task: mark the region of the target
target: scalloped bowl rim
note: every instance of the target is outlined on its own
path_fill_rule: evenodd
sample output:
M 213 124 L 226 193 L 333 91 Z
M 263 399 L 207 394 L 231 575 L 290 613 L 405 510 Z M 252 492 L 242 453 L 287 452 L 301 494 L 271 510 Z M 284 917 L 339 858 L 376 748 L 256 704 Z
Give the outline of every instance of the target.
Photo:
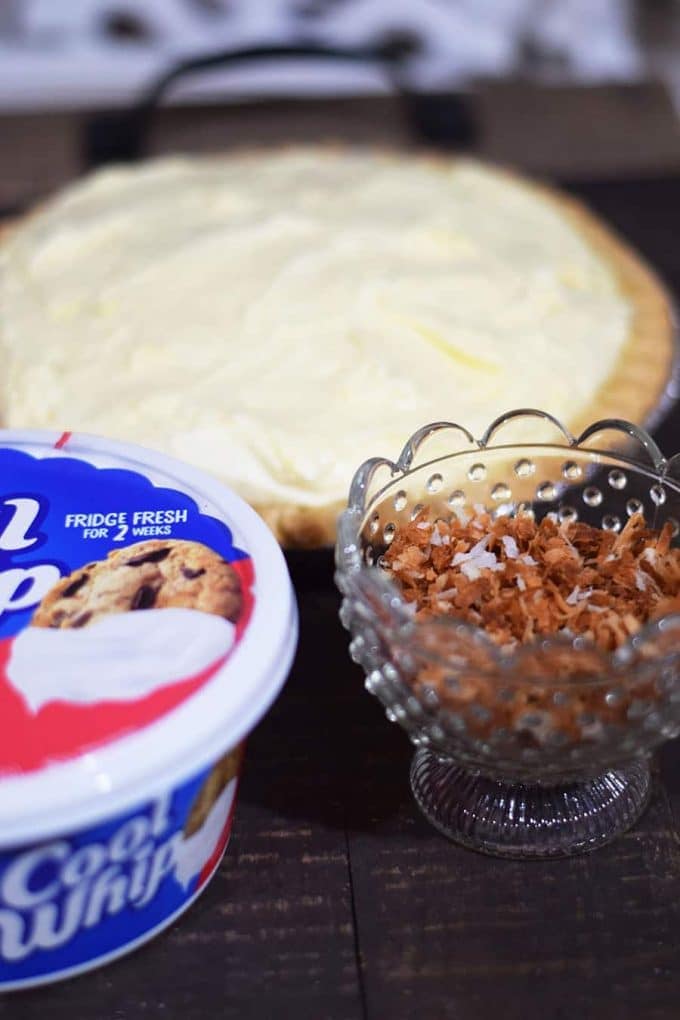
M 622 420 L 604 420 L 587 427 L 577 439 L 555 418 L 543 411 L 522 409 L 498 416 L 485 432 L 483 440 L 477 440 L 463 427 L 451 422 L 430 423 L 417 430 L 404 445 L 397 461 L 371 457 L 357 469 L 350 490 L 349 504 L 339 517 L 336 547 L 336 579 L 348 578 L 354 598 L 358 596 L 380 627 L 365 590 L 380 601 L 390 620 L 389 627 L 395 647 L 412 645 L 416 634 L 462 634 L 482 647 L 494 664 L 494 670 L 474 666 L 475 672 L 511 686 L 515 683 L 557 684 L 563 682 L 558 675 L 511 676 L 513 672 L 520 672 L 523 659 L 536 652 L 565 651 L 594 653 L 601 659 L 603 676 L 590 669 L 594 675 L 574 678 L 580 686 L 594 687 L 611 683 L 612 677 L 634 668 L 640 646 L 665 630 L 680 628 L 680 613 L 668 614 L 650 621 L 612 653 L 604 651 L 585 638 L 557 635 L 536 639 L 504 652 L 488 636 L 482 627 L 475 626 L 453 616 L 429 619 L 426 623 L 414 621 L 397 587 L 385 574 L 363 562 L 359 554 L 360 531 L 367 514 L 383 499 L 385 494 L 403 480 L 431 465 L 469 455 L 477 450 L 535 450 L 580 452 L 594 456 L 603 456 L 671 487 L 680 495 L 680 479 L 668 475 L 672 466 L 680 467 L 680 453 L 666 461 L 652 439 L 643 429 Z M 565 444 L 527 442 L 491 445 L 488 441 L 508 422 L 526 415 L 553 422 L 567 440 Z M 432 427 L 458 429 L 471 440 L 467 447 L 432 459 L 414 463 L 415 455 L 432 433 Z M 652 462 L 647 464 L 628 456 L 610 450 L 580 445 L 605 428 L 622 432 L 626 437 L 637 439 Z M 366 485 L 379 467 L 389 467 L 393 477 L 364 503 L 357 503 L 357 492 L 366 495 Z M 447 659 L 418 642 L 418 657 L 439 666 L 447 665 Z M 659 666 L 680 656 L 680 640 L 677 649 L 643 662 L 655 661 Z M 407 462 L 408 468 L 399 467 Z

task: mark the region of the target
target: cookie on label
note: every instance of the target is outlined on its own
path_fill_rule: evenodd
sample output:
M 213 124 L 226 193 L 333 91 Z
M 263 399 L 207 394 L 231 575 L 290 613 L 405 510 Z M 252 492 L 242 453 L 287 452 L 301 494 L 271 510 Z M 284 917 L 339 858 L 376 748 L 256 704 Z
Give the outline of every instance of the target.
M 215 552 L 201 543 L 181 540 L 157 540 L 153 539 L 112 551 L 105 560 L 88 564 L 62 579 L 50 590 L 36 610 L 32 622 L 33 626 L 55 628 L 77 628 L 86 626 L 104 615 L 154 608 L 188 608 L 220 616 L 232 622 L 238 620 L 242 607 L 242 593 L 240 579 L 234 569 Z

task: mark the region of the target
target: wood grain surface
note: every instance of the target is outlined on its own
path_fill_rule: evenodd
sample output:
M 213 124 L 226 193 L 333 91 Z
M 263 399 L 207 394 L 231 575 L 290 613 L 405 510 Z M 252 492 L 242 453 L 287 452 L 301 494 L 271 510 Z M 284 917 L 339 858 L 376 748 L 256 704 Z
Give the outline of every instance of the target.
M 301 644 L 291 678 L 272 711 L 251 737 L 231 845 L 217 876 L 201 899 L 167 932 L 128 958 L 71 982 L 0 999 L 0 1020 L 94 1020 L 290 1018 L 296 1020 L 553 1020 L 664 1020 L 680 1016 L 680 743 L 667 746 L 660 755 L 652 804 L 636 829 L 598 853 L 557 862 L 525 863 L 484 858 L 449 844 L 419 816 L 407 788 L 410 747 L 404 734 L 386 721 L 377 702 L 364 693 L 362 675 L 347 657 L 347 638 L 338 621 L 329 555 L 301 554 L 290 560 L 301 609 Z M 680 179 L 581 183 L 574 191 L 610 219 L 650 259 L 677 294 L 680 287 L 680 246 L 677 240 Z M 662 448 L 670 454 L 680 448 L 680 414 L 675 412 L 657 432 Z

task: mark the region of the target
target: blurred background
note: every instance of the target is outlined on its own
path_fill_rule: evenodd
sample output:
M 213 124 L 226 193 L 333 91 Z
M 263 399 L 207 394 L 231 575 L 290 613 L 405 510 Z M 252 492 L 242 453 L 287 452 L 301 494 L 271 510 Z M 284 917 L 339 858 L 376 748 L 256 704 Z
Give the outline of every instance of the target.
M 0 0 L 0 207 L 6 211 L 32 201 L 93 164 L 143 153 L 207 150 L 257 142 L 335 138 L 469 151 L 544 175 L 571 179 L 675 174 L 680 171 L 680 0 Z M 258 59 L 181 76 L 162 93 L 162 109 L 147 120 L 142 141 L 132 138 L 128 111 L 173 67 L 211 53 L 261 46 L 302 45 L 360 50 L 364 58 L 345 61 L 302 58 Z

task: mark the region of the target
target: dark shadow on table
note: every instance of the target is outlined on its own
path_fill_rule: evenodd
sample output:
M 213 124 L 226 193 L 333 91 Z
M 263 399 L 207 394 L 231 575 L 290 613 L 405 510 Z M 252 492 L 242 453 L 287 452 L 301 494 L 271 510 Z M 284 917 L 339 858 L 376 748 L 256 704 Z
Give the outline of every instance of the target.
M 290 678 L 274 706 L 249 740 L 240 801 L 265 806 L 275 815 L 289 819 L 303 819 L 348 831 L 372 831 L 396 814 L 412 810 L 408 773 L 412 749 L 404 732 L 388 723 L 378 702 L 365 692 L 363 673 L 348 657 L 349 636 L 338 621 L 340 597 L 333 584 L 332 552 L 294 553 L 288 559 L 300 610 L 300 643 Z

